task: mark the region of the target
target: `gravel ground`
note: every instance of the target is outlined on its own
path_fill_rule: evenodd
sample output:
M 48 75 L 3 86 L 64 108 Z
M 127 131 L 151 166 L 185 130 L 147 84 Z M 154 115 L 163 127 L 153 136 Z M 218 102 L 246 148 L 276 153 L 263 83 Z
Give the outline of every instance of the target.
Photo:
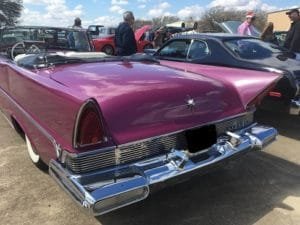
M 260 225 L 300 225 L 300 118 L 277 115 L 270 116 L 266 113 L 260 113 L 257 119 L 266 124 L 270 124 L 278 128 L 280 135 L 277 142 L 268 147 L 262 152 L 253 152 L 231 162 L 227 165 L 208 174 L 196 177 L 186 182 L 160 190 L 145 200 L 136 204 L 96 218 L 85 214 L 58 186 L 47 173 L 38 170 L 29 160 L 24 142 L 9 125 L 1 114 L 0 119 L 0 225 L 7 225 L 86 225 L 119 225 L 123 224 L 127 225 L 158 225 L 162 224 L 171 225 Z

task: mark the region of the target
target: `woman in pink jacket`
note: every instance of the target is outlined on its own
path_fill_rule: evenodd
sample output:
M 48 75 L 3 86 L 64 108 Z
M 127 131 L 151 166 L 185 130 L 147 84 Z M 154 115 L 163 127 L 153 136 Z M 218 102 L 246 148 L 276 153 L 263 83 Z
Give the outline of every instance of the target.
M 243 35 L 250 35 L 248 36 L 254 35 L 254 30 L 253 23 L 255 19 L 255 14 L 252 12 L 248 12 L 246 15 L 246 21 L 239 26 L 238 29 L 238 34 Z

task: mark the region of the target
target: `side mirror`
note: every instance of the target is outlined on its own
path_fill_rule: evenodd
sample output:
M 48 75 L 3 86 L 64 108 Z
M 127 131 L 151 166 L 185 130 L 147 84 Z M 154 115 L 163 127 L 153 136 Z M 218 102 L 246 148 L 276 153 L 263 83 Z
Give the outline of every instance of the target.
M 158 51 L 156 49 L 146 49 L 145 48 L 144 53 L 149 55 L 153 55 Z

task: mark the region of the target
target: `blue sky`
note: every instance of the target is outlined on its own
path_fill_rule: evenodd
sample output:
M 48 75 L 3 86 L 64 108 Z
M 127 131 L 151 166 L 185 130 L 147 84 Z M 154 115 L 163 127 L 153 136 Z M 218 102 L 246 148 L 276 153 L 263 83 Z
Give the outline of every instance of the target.
M 275 10 L 292 7 L 299 6 L 299 0 L 176 0 L 93 0 L 23 0 L 24 4 L 24 9 L 22 17 L 22 24 L 33 25 L 70 26 L 75 17 L 80 17 L 83 21 L 83 25 L 93 24 L 116 25 L 121 19 L 122 13 L 126 10 L 132 10 L 137 18 L 148 19 L 154 17 L 169 15 L 176 15 L 183 19 L 190 18 L 200 18 L 204 11 L 214 6 L 222 6 L 230 8 L 250 10 L 257 9 L 262 9 L 270 11 Z

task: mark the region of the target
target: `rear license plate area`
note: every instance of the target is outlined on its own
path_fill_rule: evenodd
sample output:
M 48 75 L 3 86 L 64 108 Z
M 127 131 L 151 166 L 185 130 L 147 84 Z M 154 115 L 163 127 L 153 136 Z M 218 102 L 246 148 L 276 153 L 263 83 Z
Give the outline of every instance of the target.
M 203 152 L 209 148 L 216 143 L 217 139 L 217 134 L 215 125 L 210 125 L 191 130 L 186 131 L 185 134 L 187 145 L 187 146 L 189 153 L 194 154 Z

